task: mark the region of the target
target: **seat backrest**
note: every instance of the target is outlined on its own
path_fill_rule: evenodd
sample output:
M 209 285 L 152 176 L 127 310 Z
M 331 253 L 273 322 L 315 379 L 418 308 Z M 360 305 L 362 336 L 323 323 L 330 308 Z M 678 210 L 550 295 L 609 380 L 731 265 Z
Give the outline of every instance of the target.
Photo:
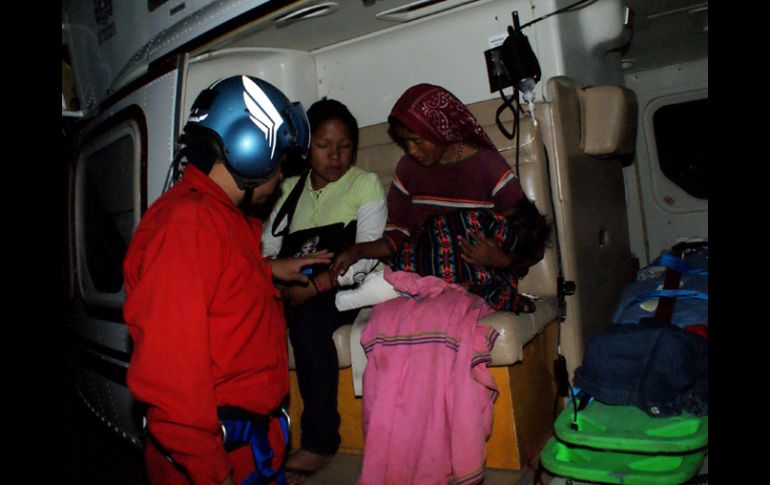
M 621 167 L 633 156 L 636 134 L 637 107 L 635 93 L 621 86 L 585 86 L 564 76 L 548 79 L 546 86 L 548 102 L 539 104 L 536 111 L 549 157 L 563 277 L 576 283 L 575 295 L 567 297 L 567 312 L 561 335 L 562 352 L 567 359 L 568 369 L 572 371 L 581 364 L 585 345 L 590 338 L 603 332 L 611 322 L 611 316 L 623 290 L 635 275 L 629 241 L 624 181 Z
M 554 218 L 549 182 L 548 165 L 541 131 L 532 118 L 523 112 L 520 117 L 518 138 L 519 146 L 519 180 L 526 195 L 534 201 L 539 211 L 553 224 Z M 540 296 L 557 294 L 558 260 L 557 247 L 554 234 L 552 240 L 546 247 L 543 259 L 537 264 L 530 268 L 528 274 L 520 281 L 519 291 Z M 516 174 L 516 138 L 508 139 L 495 124 L 496 112 L 502 101 L 495 99 L 474 104 L 469 107 L 509 165 Z M 508 131 L 513 133 L 513 111 L 506 109 L 501 113 L 500 120 Z

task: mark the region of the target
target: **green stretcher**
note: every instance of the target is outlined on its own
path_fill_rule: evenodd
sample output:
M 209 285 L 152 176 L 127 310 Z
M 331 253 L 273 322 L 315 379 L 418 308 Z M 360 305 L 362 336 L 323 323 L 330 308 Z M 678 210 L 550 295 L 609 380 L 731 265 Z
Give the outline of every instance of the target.
M 541 452 L 541 461 L 545 469 L 555 475 L 592 482 L 616 484 L 681 484 L 696 475 L 701 468 L 706 454 L 708 442 L 708 416 L 699 417 L 688 413 L 666 418 L 653 418 L 634 406 L 612 406 L 593 400 L 577 414 L 577 429 L 573 429 L 574 410 L 570 402 L 558 417 L 554 425 L 554 435 Z

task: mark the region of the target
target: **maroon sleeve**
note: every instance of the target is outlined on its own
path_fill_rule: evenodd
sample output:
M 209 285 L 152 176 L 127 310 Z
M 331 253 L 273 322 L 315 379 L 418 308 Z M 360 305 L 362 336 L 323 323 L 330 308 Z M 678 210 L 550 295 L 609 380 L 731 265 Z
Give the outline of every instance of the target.
M 495 204 L 496 210 L 502 212 L 514 206 L 525 195 L 517 177 L 503 158 L 498 154 L 494 154 L 497 155 L 487 159 L 485 163 L 486 167 L 484 172 L 488 177 L 487 182 L 491 189 L 492 198 Z

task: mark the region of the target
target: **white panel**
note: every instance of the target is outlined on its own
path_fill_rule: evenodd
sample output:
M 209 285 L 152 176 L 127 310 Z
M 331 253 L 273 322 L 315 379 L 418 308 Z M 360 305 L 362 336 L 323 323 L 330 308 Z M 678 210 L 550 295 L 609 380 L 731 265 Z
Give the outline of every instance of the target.
M 619 48 L 624 41 L 630 40 L 629 32 L 624 32 L 623 27 L 625 16 L 625 10 L 621 0 L 598 0 L 587 7 L 557 15 L 544 20 L 542 28 L 558 32 L 563 51 L 564 72 L 560 73 L 587 84 L 623 84 L 623 75 L 621 67 L 621 56 L 619 52 L 608 52 Z M 558 2 L 562 8 L 572 2 Z
M 488 49 L 490 37 L 504 33 L 512 21 L 511 12 L 518 9 L 522 23 L 531 20 L 529 3 L 523 0 L 492 2 L 480 5 L 473 4 L 433 17 L 398 26 L 357 40 L 314 52 L 318 71 L 319 95 L 337 99 L 348 105 L 361 127 L 384 122 L 392 106 L 405 89 L 416 83 L 425 82 L 441 85 L 454 92 L 465 104 L 498 97 L 490 92 L 483 52 Z
M 396 22 L 406 22 L 410 21 L 447 10 L 463 4 L 469 3 L 475 0 L 443 0 L 437 3 L 433 3 L 424 0 L 420 4 L 418 0 L 408 4 L 383 11 L 375 15 L 378 19 L 395 21 Z
M 145 71 L 149 63 L 172 51 L 192 39 L 223 23 L 263 4 L 267 0 L 183 0 L 169 1 L 152 12 L 147 9 L 147 0 L 109 0 L 96 2 L 92 0 L 68 0 L 63 7 L 63 24 L 66 28 L 67 42 L 71 45 L 76 77 L 79 81 L 84 110 L 91 111 L 108 93 L 108 88 L 117 89 Z
M 177 72 L 171 72 L 155 80 L 141 89 L 141 105 L 146 116 L 148 135 L 147 196 L 148 206 L 161 195 L 166 175 L 174 154 L 174 139 L 175 119 Z
M 647 264 L 663 250 L 674 244 L 678 238 L 697 237 L 708 238 L 708 201 L 700 200 L 692 197 L 669 181 L 661 172 L 658 163 L 651 117 L 655 110 L 663 105 L 708 97 L 708 59 L 675 65 L 651 70 L 632 73 L 625 76 L 626 86 L 635 91 L 639 105 L 639 130 L 635 163 L 624 170 L 626 185 L 631 248 L 642 264 Z M 675 202 L 666 204 L 660 201 L 667 195 Z
M 217 51 L 194 58 L 189 65 L 185 89 L 184 114 L 188 113 L 197 94 L 215 81 L 232 75 L 245 74 L 255 76 L 269 82 L 279 88 L 292 101 L 300 101 L 306 109 L 318 99 L 315 62 L 309 53 L 295 50 L 258 48 L 237 48 Z
M 660 169 L 659 159 L 657 155 L 657 144 L 654 134 L 654 124 L 653 117 L 657 110 L 665 106 L 708 98 L 708 89 L 699 89 L 683 93 L 679 93 L 655 98 L 644 107 L 641 118 L 641 123 L 643 124 L 644 142 L 646 146 L 646 153 L 650 168 L 648 172 L 649 179 L 652 190 L 651 195 L 654 203 L 664 212 L 681 214 L 686 213 L 708 211 L 708 201 L 691 196 L 668 178 Z M 706 142 L 707 134 L 703 132 L 703 141 Z
M 147 173 L 148 207 L 161 193 L 167 170 L 173 157 L 174 141 L 174 121 L 177 75 L 176 71 L 172 71 L 148 83 L 111 106 L 92 121 L 88 126 L 94 126 L 103 122 L 129 106 L 136 105 L 142 109 L 147 125 L 147 142 L 148 158 Z
M 512 11 L 517 11 L 522 25 L 537 17 L 553 12 L 568 3 L 549 0 L 503 0 L 484 3 L 474 3 L 431 18 L 423 19 L 313 52 L 316 59 L 320 95 L 338 99 L 349 106 L 362 127 L 384 122 L 391 107 L 405 89 L 416 83 L 427 82 L 445 86 L 467 104 L 499 97 L 490 91 L 483 52 L 490 48 L 490 40 L 505 34 L 512 21 Z M 540 62 L 543 80 L 558 75 L 568 75 L 591 82 L 610 80 L 623 83 L 619 57 L 606 65 L 606 47 L 614 44 L 622 28 L 620 0 L 600 0 L 581 11 L 552 17 L 526 28 L 524 32 Z M 541 81 L 536 91 L 537 97 L 541 98 Z M 556 27 L 568 29 L 566 33 L 557 32 Z M 592 34 L 585 34 L 585 30 L 592 30 Z

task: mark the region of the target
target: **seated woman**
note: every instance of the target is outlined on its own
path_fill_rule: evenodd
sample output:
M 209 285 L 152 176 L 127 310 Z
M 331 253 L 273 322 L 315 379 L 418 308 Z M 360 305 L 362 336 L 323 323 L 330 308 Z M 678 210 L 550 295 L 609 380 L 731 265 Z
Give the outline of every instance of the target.
M 312 136 L 309 154 L 310 169 L 302 175 L 286 179 L 282 185 L 283 193 L 269 219 L 262 240 L 262 251 L 265 256 L 283 255 L 282 248 L 292 236 L 313 228 L 335 228 L 334 224 L 354 229 L 354 241 L 359 244 L 381 238 L 386 218 L 385 190 L 378 176 L 354 167 L 358 141 L 358 124 L 344 104 L 325 98 L 313 104 L 307 112 Z M 337 287 L 353 285 L 355 277 L 359 282 L 379 261 L 362 259 L 339 274 L 331 274 L 327 268 L 316 268 L 307 286 L 294 285 L 284 289 L 288 330 L 294 352 L 299 387 L 304 406 L 301 422 L 301 449 L 289 457 L 286 466 L 289 483 L 299 483 L 307 475 L 325 466 L 338 449 L 340 417 L 337 408 L 338 362 L 332 335 L 337 328 L 354 320 L 357 311 L 339 312 L 334 305 L 334 294 Z M 281 235 L 287 223 L 282 217 L 287 200 L 293 200 L 295 208 L 288 211 L 288 230 L 285 236 Z M 298 249 L 300 253 L 324 249 L 313 244 Z M 338 231 L 334 236 L 343 239 L 348 231 Z
M 465 209 L 429 216 L 419 234 L 406 242 L 391 258 L 390 268 L 394 271 L 408 271 L 424 276 L 436 276 L 449 283 L 457 284 L 482 297 L 493 309 L 517 313 L 534 311 L 534 302 L 518 294 L 516 276 L 509 270 L 477 267 L 468 263 L 463 257 L 458 243 L 460 239 L 475 241 L 488 238 L 509 254 L 514 253 L 521 259 L 535 259 L 549 237 L 550 227 L 533 202 L 524 197 L 517 204 L 512 215 L 506 217 L 487 209 Z M 366 278 L 363 284 L 357 288 L 338 292 L 336 296 L 336 307 L 341 311 L 373 305 L 399 295 L 383 276 L 384 271 L 372 271 Z
M 408 89 L 395 104 L 388 119 L 391 135 L 406 153 L 398 163 L 387 200 L 388 219 L 383 239 L 352 245 L 336 256 L 332 269 L 337 274 L 344 274 L 351 265 L 361 259 L 388 258 L 401 248 L 404 243 L 419 232 L 427 218 L 434 214 L 443 214 L 459 209 L 491 209 L 502 215 L 512 215 L 515 206 L 525 195 L 516 176 L 467 107 L 445 88 L 429 84 L 418 84 Z M 476 246 L 462 238 L 458 243 L 465 261 L 474 266 L 512 270 L 519 276 L 544 255 L 541 247 L 534 258 L 525 258 L 515 253 L 508 253 L 488 239 L 478 239 Z

